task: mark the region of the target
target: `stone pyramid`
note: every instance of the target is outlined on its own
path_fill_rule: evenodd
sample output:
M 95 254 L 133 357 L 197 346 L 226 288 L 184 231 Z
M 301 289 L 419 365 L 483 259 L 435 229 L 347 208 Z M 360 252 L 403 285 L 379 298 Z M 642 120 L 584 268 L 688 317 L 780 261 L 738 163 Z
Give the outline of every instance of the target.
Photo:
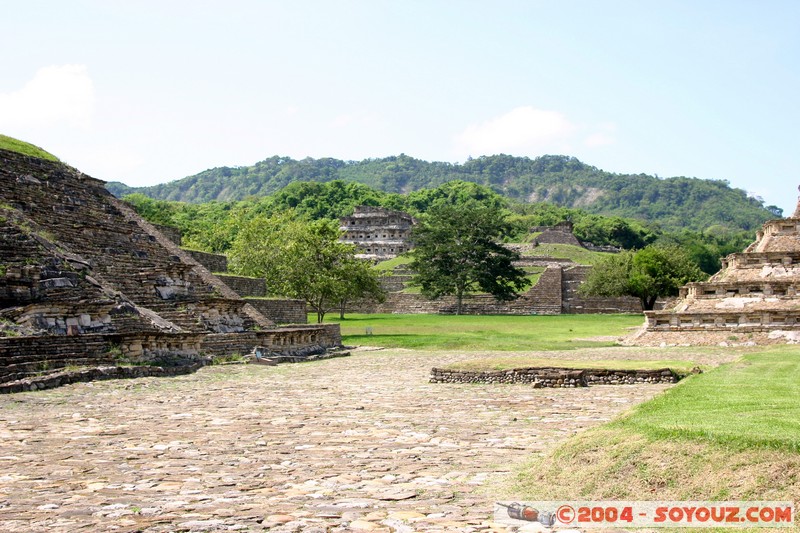
M 648 345 L 659 344 L 756 344 L 800 342 L 800 199 L 797 208 L 791 217 L 767 221 L 758 233 L 756 240 L 742 252 L 729 255 L 722 262 L 722 269 L 705 282 L 694 282 L 682 287 L 677 304 L 670 309 L 645 312 L 646 322 L 642 330 L 631 339 L 631 343 Z

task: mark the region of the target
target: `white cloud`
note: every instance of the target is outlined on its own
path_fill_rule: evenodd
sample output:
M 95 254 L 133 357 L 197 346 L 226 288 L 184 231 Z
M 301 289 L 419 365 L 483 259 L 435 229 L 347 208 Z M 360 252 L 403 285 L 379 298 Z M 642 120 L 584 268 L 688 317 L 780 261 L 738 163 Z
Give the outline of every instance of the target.
M 516 108 L 505 114 L 478 124 L 471 124 L 455 138 L 456 150 L 464 154 L 489 155 L 503 152 L 514 154 L 542 153 L 552 148 L 566 143 L 577 129 L 576 125 L 572 123 L 561 113 L 554 111 L 542 110 L 528 106 Z
M 27 129 L 54 126 L 62 123 L 84 129 L 88 129 L 90 125 L 94 106 L 94 87 L 85 65 L 46 66 L 38 70 L 32 79 L 16 92 L 0 93 L 0 129 L 7 130 L 23 128 Z
M 593 149 L 615 143 L 613 134 L 616 127 L 612 124 L 605 124 L 591 127 L 571 121 L 566 115 L 557 111 L 536 109 L 530 106 L 516 108 L 507 113 L 480 123 L 470 125 L 454 139 L 454 150 L 457 156 L 462 157 L 469 155 L 490 155 L 500 153 L 534 156 L 549 153 L 571 154 L 579 144 Z

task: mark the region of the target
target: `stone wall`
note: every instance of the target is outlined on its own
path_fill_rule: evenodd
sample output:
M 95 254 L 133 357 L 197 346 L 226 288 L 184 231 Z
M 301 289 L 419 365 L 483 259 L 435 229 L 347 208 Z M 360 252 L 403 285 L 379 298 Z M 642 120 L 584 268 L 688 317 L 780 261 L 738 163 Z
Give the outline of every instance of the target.
M 82 335 L 80 336 L 33 336 L 0 338 L 0 383 L 23 379 L 40 372 L 72 365 L 89 365 L 114 364 L 113 348 L 120 338 L 106 335 Z
M 488 295 L 472 295 L 464 298 L 462 304 L 462 313 L 476 315 L 549 315 L 561 313 L 561 286 L 562 270 L 560 266 L 550 266 L 540 276 L 537 284 L 521 295 L 518 299 L 507 302 L 499 301 Z M 450 296 L 431 301 L 419 294 L 397 292 L 388 294 L 385 302 L 381 304 L 373 301 L 362 301 L 348 306 L 349 312 L 374 313 L 421 314 L 455 314 L 457 305 L 455 297 Z
M 265 281 L 263 278 L 257 278 L 241 276 L 237 276 L 228 274 L 216 274 L 220 280 L 242 297 L 265 297 L 267 293 Z
M 575 266 L 563 269 L 562 298 L 562 313 L 569 314 L 631 313 L 635 314 L 643 312 L 639 298 L 627 297 L 590 297 L 579 295 L 578 290 L 581 284 L 586 278 L 592 267 L 588 266 Z
M 196 261 L 212 273 L 226 273 L 228 268 L 227 261 L 227 257 L 222 254 L 217 254 L 193 250 L 182 249 Z
M 105 366 L 75 370 L 64 370 L 45 376 L 41 376 L 34 379 L 27 379 L 12 383 L 0 384 L 0 394 L 40 390 L 58 387 L 66 384 L 111 379 L 125 379 L 156 376 L 162 377 L 188 374 L 197 370 L 206 364 L 204 361 L 199 361 L 194 364 L 170 367 L 150 366 Z
M 546 367 L 544 368 L 522 368 L 500 371 L 464 371 L 433 368 L 431 372 L 430 383 L 476 383 L 533 384 L 534 388 L 567 388 L 584 387 L 592 385 L 607 385 L 649 383 L 675 383 L 681 378 L 669 369 L 642 370 L 571 369 L 567 368 Z
M 182 234 L 179 228 L 171 226 L 167 226 L 155 224 L 152 224 L 155 228 L 171 241 L 178 246 L 181 246 L 182 242 Z
M 136 214 L 130 206 L 111 196 L 101 182 L 68 166 L 0 150 L 0 281 L 0 381 L 8 384 L 66 367 L 97 367 L 129 362 L 142 365 L 177 362 L 190 366 L 207 356 L 237 352 L 248 353 L 257 346 L 269 346 L 272 351 L 289 353 L 309 347 L 341 345 L 338 325 L 279 328 L 151 224 Z
M 278 324 L 307 324 L 307 309 L 306 302 L 302 300 L 262 298 L 248 298 L 248 302 L 266 317 Z
M 543 244 L 567 244 L 577 246 L 581 245 L 577 238 L 572 233 L 555 229 L 546 229 L 534 238 L 536 243 Z
M 218 334 L 205 336 L 202 341 L 202 351 L 219 355 L 246 355 L 252 352 L 254 348 L 261 347 L 271 352 L 292 355 L 295 351 L 313 347 L 333 348 L 342 346 L 339 324 L 324 324 L 322 325 L 286 327 L 270 330 L 246 332 L 239 334 Z

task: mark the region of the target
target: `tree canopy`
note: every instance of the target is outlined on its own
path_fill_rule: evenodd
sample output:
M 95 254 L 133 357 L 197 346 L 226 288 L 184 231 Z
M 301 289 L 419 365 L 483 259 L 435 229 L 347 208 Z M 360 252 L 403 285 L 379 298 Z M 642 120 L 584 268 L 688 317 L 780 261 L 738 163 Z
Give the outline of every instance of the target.
M 512 262 L 519 258 L 518 254 L 502 246 L 498 243 L 510 229 L 504 218 L 502 211 L 496 206 L 473 200 L 464 203 L 442 202 L 432 207 L 411 234 L 415 247 L 411 253 L 413 259 L 409 267 L 415 274 L 411 283 L 421 287 L 422 294 L 433 299 L 446 295 L 456 296 L 456 314 L 461 314 L 464 294 L 480 291 L 490 294 L 500 300 L 512 300 L 529 285 L 524 271 L 514 266 Z
M 378 278 L 378 272 L 372 269 L 369 264 L 356 258 L 354 246 L 338 242 L 339 230 L 336 224 L 325 220 L 307 221 L 288 213 L 281 213 L 268 217 L 259 216 L 245 223 L 237 235 L 229 254 L 231 270 L 239 274 L 264 278 L 271 294 L 304 300 L 317 313 L 317 320 L 321 323 L 328 309 L 349 299 L 371 296 L 381 299 L 383 295 Z
M 631 296 L 639 298 L 644 310 L 652 310 L 657 299 L 661 297 L 677 295 L 680 287 L 689 282 L 702 280 L 707 277 L 681 248 L 674 246 L 657 247 L 652 245 L 638 251 L 626 251 L 612 255 L 595 264 L 580 289 L 583 294 L 597 296 Z

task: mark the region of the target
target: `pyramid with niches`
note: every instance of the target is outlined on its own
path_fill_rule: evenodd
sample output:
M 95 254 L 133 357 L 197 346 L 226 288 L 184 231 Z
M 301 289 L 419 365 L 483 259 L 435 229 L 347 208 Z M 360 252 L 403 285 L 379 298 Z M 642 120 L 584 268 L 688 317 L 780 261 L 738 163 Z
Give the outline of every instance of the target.
M 722 262 L 722 269 L 705 282 L 690 283 L 682 288 L 676 305 L 668 309 L 646 312 L 646 324 L 630 341 L 636 344 L 723 344 L 800 342 L 800 199 L 797 208 L 791 217 L 767 221 L 758 233 L 756 240 L 742 252 L 729 255 Z

